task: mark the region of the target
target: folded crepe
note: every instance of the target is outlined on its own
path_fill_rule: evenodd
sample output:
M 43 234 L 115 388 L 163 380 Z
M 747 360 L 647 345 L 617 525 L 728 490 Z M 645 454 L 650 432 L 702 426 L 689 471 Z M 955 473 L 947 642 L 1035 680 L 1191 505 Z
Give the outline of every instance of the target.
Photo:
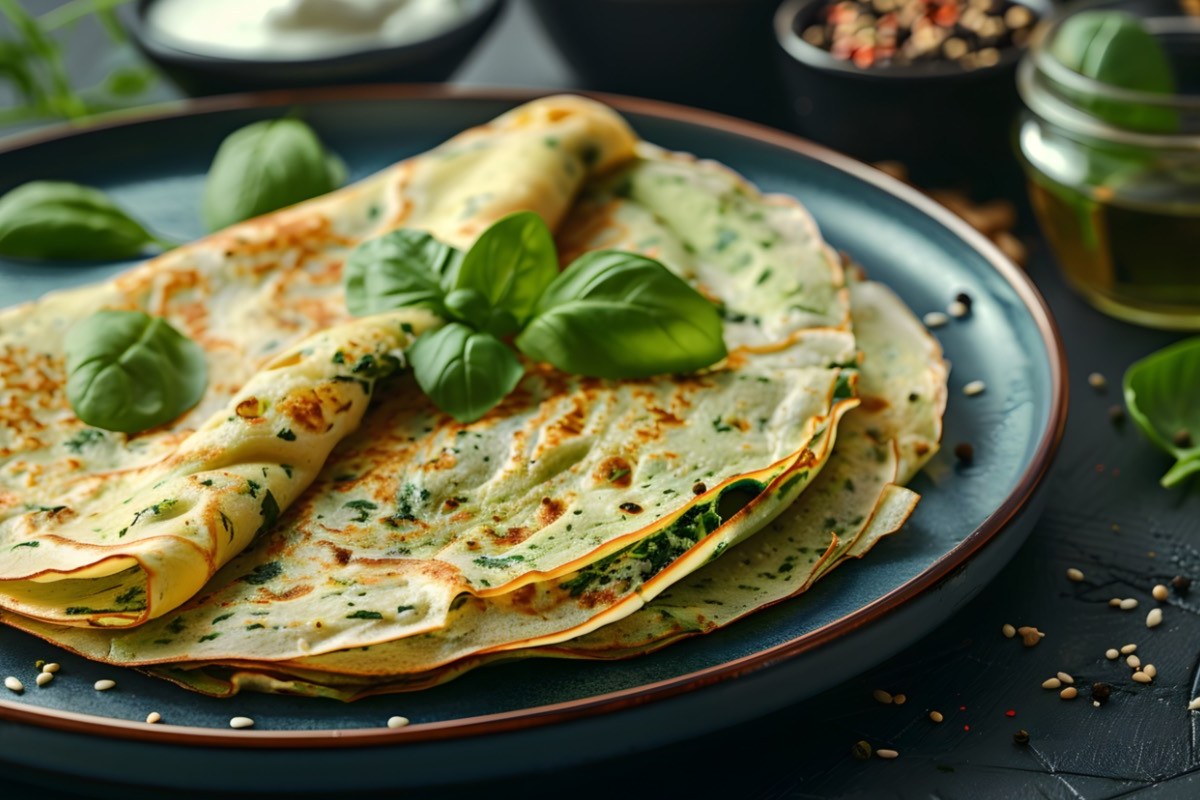
M 788 198 L 766 197 L 726 168 L 641 145 L 611 110 L 577 98 L 551 98 L 529 104 L 349 189 L 255 220 L 152 261 L 109 284 L 52 296 L 0 316 L 0 351 L 22 371 L 41 369 L 45 382 L 17 399 L 35 425 L 0 441 L 0 608 L 5 622 L 96 659 L 119 664 L 265 663 L 381 681 L 447 674 L 471 659 L 576 641 L 630 617 L 657 596 L 767 525 L 805 492 L 835 450 L 840 418 L 854 407 L 858 365 L 844 273 L 801 206 Z M 619 247 L 656 256 L 724 309 L 729 359 L 700 374 L 628 381 L 581 379 L 532 363 L 514 394 L 478 422 L 460 425 L 434 408 L 405 373 L 402 353 L 414 334 L 440 321 L 406 311 L 347 321 L 339 281 L 341 264 L 352 244 L 398 226 L 417 227 L 462 247 L 505 212 L 532 208 L 558 230 L 565 261 L 582 250 Z M 168 318 L 205 348 L 215 380 L 198 407 L 167 426 L 133 437 L 92 431 L 74 419 L 62 395 L 61 335 L 70 321 L 97 307 L 141 308 Z
M 424 689 L 484 664 L 535 657 L 552 657 L 603 660 L 627 658 L 652 652 L 684 637 L 711 632 L 758 610 L 797 596 L 843 561 L 864 556 L 880 539 L 900 529 L 915 507 L 919 496 L 904 486 L 937 450 L 946 400 L 947 368 L 938 344 L 896 295 L 877 282 L 856 282 L 851 285 L 853 321 L 862 355 L 860 382 L 861 405 L 848 412 L 838 428 L 837 443 L 823 471 L 788 509 L 755 535 L 672 586 L 639 609 L 592 632 L 554 644 L 492 650 L 421 672 L 405 671 L 403 662 L 390 658 L 399 643 L 281 663 L 221 662 L 154 668 L 152 673 L 212 696 L 229 696 L 247 690 L 351 700 L 368 695 Z

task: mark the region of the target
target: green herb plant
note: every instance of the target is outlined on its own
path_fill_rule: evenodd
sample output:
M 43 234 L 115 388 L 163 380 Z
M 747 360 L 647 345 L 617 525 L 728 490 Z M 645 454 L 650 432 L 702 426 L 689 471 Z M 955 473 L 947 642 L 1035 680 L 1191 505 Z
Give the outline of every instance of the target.
M 1194 337 L 1156 352 L 1132 364 L 1124 375 L 1124 394 L 1131 417 L 1150 441 L 1174 457 L 1176 462 L 1161 479 L 1161 484 L 1168 488 L 1176 486 L 1191 474 L 1200 472 L 1200 337 Z
M 70 0 L 40 16 L 34 16 L 23 8 L 19 0 L 0 0 L 0 21 L 6 21 L 16 38 L 0 38 L 0 82 L 8 83 L 22 101 L 14 107 L 0 110 L 0 124 L 55 118 L 77 120 L 122 107 L 151 87 L 158 79 L 158 73 L 147 65 L 139 64 L 114 69 L 96 86 L 77 89 L 72 85 L 66 68 L 63 45 L 54 35 L 70 28 L 86 18 L 93 16 L 116 44 L 127 45 L 128 37 L 116 14 L 116 9 L 130 0 Z
M 24 258 L 102 260 L 130 258 L 142 252 L 150 245 L 170 249 L 174 244 L 155 235 L 133 219 L 99 190 L 73 183 L 53 181 L 33 181 L 20 186 L 0 198 L 0 255 Z
M 617 379 L 690 372 L 708 367 L 726 356 L 721 319 L 715 306 L 657 261 L 630 252 L 601 251 L 585 254 L 560 272 L 552 234 L 538 215 L 519 211 L 494 223 L 465 254 L 415 230 L 398 230 L 362 244 L 350 256 L 343 271 L 348 306 L 353 314 L 371 314 L 408 306 L 427 308 L 447 319 L 446 326 L 421 334 L 406 353 L 417 383 L 437 406 L 461 422 L 474 422 L 500 403 L 517 385 L 524 371 L 508 339 L 527 357 L 576 375 Z
M 94 313 L 73 325 L 64 337 L 68 377 L 66 391 L 70 405 L 80 419 L 92 427 L 133 434 L 170 421 L 196 404 L 203 395 L 207 381 L 207 364 L 202 349 L 164 320 L 138 311 L 105 310 Z
M 339 187 L 345 178 L 345 168 L 341 160 L 328 152 L 311 127 L 293 116 L 249 124 L 229 135 L 220 145 L 205 182 L 202 205 L 202 218 L 209 230 L 216 230 L 329 192 Z

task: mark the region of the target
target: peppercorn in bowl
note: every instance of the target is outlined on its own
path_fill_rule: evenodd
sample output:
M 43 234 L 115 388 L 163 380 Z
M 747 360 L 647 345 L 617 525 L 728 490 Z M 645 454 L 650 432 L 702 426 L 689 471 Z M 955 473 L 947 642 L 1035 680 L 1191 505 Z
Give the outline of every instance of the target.
M 1052 9 L 1049 0 L 788 0 L 779 8 L 774 23 L 780 54 L 779 61 L 794 124 L 799 133 L 866 161 L 897 160 L 905 163 L 919 183 L 962 184 L 994 190 L 1018 173 L 1011 146 L 1012 123 L 1020 106 L 1015 87 L 1015 67 L 1036 23 Z

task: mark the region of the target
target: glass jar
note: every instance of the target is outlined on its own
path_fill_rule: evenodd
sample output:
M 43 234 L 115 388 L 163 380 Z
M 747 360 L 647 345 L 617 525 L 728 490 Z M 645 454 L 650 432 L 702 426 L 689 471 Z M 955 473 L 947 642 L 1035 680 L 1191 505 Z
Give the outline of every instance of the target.
M 1145 325 L 1180 330 L 1200 330 L 1200 16 L 1187 16 L 1177 2 L 1106 3 L 1074 6 L 1039 28 L 1018 70 L 1018 87 L 1027 108 L 1019 121 L 1017 139 L 1035 213 L 1068 281 L 1094 306 L 1118 318 Z M 1141 26 L 1161 47 L 1176 84 L 1171 92 L 1124 89 L 1073 70 L 1057 57 L 1051 44 L 1067 18 L 1087 11 L 1127 9 L 1141 19 Z

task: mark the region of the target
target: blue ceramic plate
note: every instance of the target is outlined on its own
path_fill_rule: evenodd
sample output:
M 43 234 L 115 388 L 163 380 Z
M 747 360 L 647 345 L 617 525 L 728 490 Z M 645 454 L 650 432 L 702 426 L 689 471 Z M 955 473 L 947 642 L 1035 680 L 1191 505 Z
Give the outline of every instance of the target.
M 13 630 L 0 629 L 0 674 L 21 676 L 30 690 L 0 699 L 0 760 L 91 780 L 210 790 L 341 790 L 444 784 L 524 773 L 643 749 L 707 732 L 791 704 L 865 669 L 928 632 L 995 575 L 1027 535 L 1037 509 L 1035 491 L 1056 449 L 1066 407 L 1062 346 L 1045 306 L 1024 275 L 964 224 L 917 193 L 873 170 L 779 132 L 718 116 L 656 103 L 609 98 L 650 142 L 725 162 L 767 191 L 793 194 L 811 210 L 828 240 L 893 288 L 919 313 L 942 308 L 961 290 L 975 299 L 972 315 L 937 331 L 953 366 L 943 451 L 913 485 L 925 496 L 905 532 L 882 543 L 868 558 L 838 570 L 809 593 L 710 635 L 682 642 L 655 655 L 618 663 L 529 662 L 480 669 L 437 689 L 348 703 L 247 694 L 225 701 L 202 697 L 133 671 L 90 663 Z M 0 193 L 31 179 L 64 179 L 100 186 L 160 233 L 182 240 L 200 236 L 199 207 L 203 176 L 222 137 L 242 125 L 298 107 L 358 178 L 433 146 L 460 130 L 490 119 L 528 96 L 449 94 L 442 90 L 395 87 L 223 98 L 191 104 L 165 115 L 18 142 L 0 151 Z M 0 297 L 6 305 L 50 290 L 108 277 L 127 264 L 59 265 L 0 262 Z M 33 688 L 35 659 L 61 661 L 61 675 L 46 689 Z M 957 469 L 950 451 L 960 440 L 974 443 L 975 466 Z M 234 714 L 254 717 L 254 730 L 232 731 L 227 723 Z M 973 379 L 986 382 L 986 393 L 967 399 L 961 387 Z M 413 720 L 409 728 L 388 731 L 384 721 L 397 713 Z M 117 679 L 117 690 L 96 693 L 91 684 L 103 677 Z M 161 726 L 142 723 L 150 710 L 162 714 Z

